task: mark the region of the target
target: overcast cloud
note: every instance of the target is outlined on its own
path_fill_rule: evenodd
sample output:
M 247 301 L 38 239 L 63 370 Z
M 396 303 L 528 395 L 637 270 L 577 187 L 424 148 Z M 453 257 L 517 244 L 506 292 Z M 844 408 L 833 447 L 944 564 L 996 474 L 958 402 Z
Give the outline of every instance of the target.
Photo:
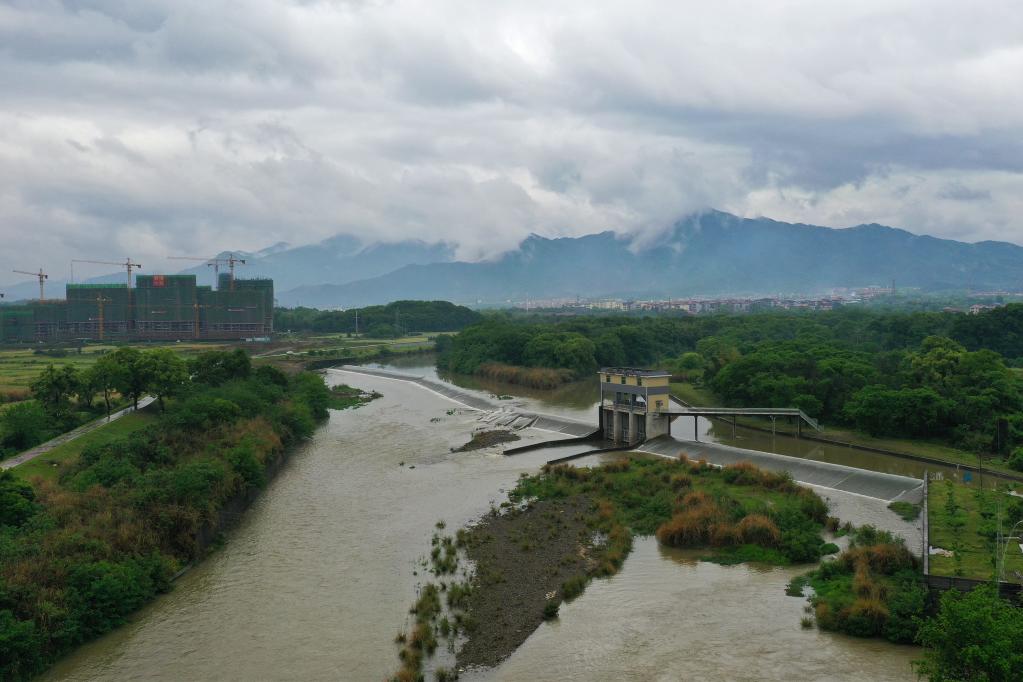
M 169 253 L 206 255 L 228 248 L 254 250 L 282 240 L 298 245 L 344 232 L 372 239 L 450 240 L 463 258 L 483 258 L 512 247 L 528 234 L 577 235 L 607 229 L 653 234 L 687 212 L 712 207 L 744 215 L 838 226 L 877 222 L 953 239 L 1023 241 L 1023 8 L 1017 0 L 968 3 L 937 0 L 716 2 L 579 2 L 186 0 L 0 0 L 0 272 L 41 267 L 65 276 L 70 258 L 134 257 L 156 271 Z

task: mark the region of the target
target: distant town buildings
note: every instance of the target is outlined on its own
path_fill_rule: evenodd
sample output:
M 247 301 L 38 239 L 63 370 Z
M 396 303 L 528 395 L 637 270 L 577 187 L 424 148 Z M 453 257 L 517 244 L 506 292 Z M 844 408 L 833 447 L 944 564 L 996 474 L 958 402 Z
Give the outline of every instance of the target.
M 685 314 L 740 313 L 779 310 L 829 311 L 843 306 L 858 305 L 881 297 L 893 295 L 895 288 L 872 286 L 858 289 L 838 289 L 825 296 L 784 295 L 751 297 L 730 297 L 704 298 L 700 297 L 657 299 L 631 299 L 601 298 L 597 299 L 565 298 L 531 299 L 523 301 L 507 301 L 514 307 L 521 309 L 599 310 L 629 312 L 676 312 Z M 961 308 L 949 307 L 944 311 L 975 314 L 1005 305 L 1005 300 L 1023 300 L 1023 294 L 1008 292 L 978 292 L 969 294 L 970 298 L 996 299 L 990 303 L 980 303 Z

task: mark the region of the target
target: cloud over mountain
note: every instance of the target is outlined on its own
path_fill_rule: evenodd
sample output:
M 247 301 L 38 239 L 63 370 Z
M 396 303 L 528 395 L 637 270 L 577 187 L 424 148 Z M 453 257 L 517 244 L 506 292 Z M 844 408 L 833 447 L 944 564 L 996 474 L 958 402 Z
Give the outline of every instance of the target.
M 714 206 L 737 213 L 832 225 L 880 222 L 949 238 L 1023 240 L 1018 217 L 1023 209 L 1023 12 L 1010 0 L 974 5 L 941 0 L 831 4 L 802 0 L 760 3 L 563 2 L 360 2 L 257 0 L 217 3 L 194 0 L 11 0 L 0 4 L 0 237 L 0 273 L 19 266 L 46 267 L 60 276 L 72 257 L 134 256 L 152 269 L 167 269 L 166 254 L 259 248 L 275 242 L 312 243 L 342 233 L 368 241 L 416 239 L 454 243 L 458 258 L 477 259 L 513 248 L 527 235 L 574 236 L 610 229 L 653 236 L 688 211 Z

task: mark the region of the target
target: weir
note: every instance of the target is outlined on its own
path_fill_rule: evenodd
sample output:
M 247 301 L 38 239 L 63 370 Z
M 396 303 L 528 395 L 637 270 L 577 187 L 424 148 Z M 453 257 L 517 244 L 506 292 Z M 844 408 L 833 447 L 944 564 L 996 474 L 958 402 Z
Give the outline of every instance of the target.
M 670 436 L 670 419 L 688 413 L 657 404 L 659 400 L 669 403 L 666 383 L 662 394 L 659 379 L 667 373 L 644 370 L 648 375 L 610 373 L 619 383 L 602 381 L 602 399 L 598 409 L 600 428 L 572 419 L 530 411 L 509 410 L 469 391 L 423 377 L 357 366 L 345 365 L 327 371 L 350 372 L 410 383 L 451 400 L 465 408 L 485 413 L 482 419 L 488 423 L 513 428 L 537 428 L 561 434 L 556 440 L 505 449 L 503 454 L 514 455 L 545 448 L 561 448 L 563 453 L 552 459 L 551 463 L 559 463 L 602 452 L 633 450 L 651 455 L 677 457 L 683 454 L 719 466 L 748 461 L 764 469 L 791 474 L 797 482 L 888 501 L 899 500 L 918 502 L 922 496 L 922 481 L 913 477 L 890 474 L 849 466 L 719 444 L 680 440 Z M 617 442 L 605 440 L 607 411 L 616 412 L 619 426 L 627 423 L 629 427 L 624 435 L 644 433 L 643 441 Z M 615 406 L 607 404 L 606 395 L 613 400 L 618 393 L 636 397 Z M 622 386 L 654 390 L 621 391 Z M 626 376 L 626 384 L 621 383 L 621 376 Z M 609 373 L 602 369 L 603 380 Z

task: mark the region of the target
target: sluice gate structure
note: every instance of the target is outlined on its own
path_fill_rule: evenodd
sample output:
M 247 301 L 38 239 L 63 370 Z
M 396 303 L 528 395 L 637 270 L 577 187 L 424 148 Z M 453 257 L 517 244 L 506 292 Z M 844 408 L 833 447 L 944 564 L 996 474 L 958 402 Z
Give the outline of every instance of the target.
M 601 368 L 598 376 L 600 382 L 599 429 L 606 440 L 617 445 L 636 445 L 657 437 L 670 434 L 671 424 L 677 417 L 692 417 L 695 423 L 700 418 L 729 418 L 734 430 L 739 417 L 768 417 L 774 423 L 779 418 L 796 421 L 797 436 L 801 434 L 804 425 L 819 432 L 819 423 L 797 408 L 750 408 L 694 407 L 685 404 L 670 393 L 670 373 L 658 370 L 616 367 Z M 698 441 L 699 429 L 693 428 Z M 681 406 L 672 406 L 673 401 Z

